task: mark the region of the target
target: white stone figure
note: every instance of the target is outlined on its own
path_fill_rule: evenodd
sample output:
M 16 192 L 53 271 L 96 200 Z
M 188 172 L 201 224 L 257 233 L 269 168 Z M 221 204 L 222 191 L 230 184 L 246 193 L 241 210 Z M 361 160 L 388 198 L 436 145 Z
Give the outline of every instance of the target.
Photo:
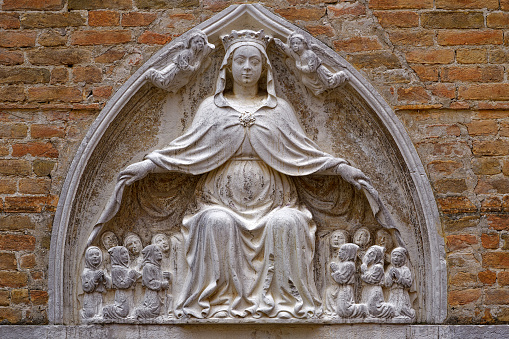
M 347 243 L 349 238 L 347 230 L 335 230 L 330 234 L 329 239 L 330 248 L 329 257 L 330 266 L 333 262 L 337 266 L 336 260 L 337 261 L 339 250 L 343 244 Z M 337 284 L 330 277 L 330 281 L 331 280 L 326 288 L 325 297 L 325 313 L 331 315 L 335 315 L 336 311 L 336 303 L 338 289 Z M 327 273 L 332 273 L 328 271 Z
M 171 63 L 159 71 L 154 68 L 149 69 L 146 74 L 147 79 L 156 86 L 171 92 L 175 92 L 187 84 L 193 76 L 201 69 L 207 68 L 210 64 L 210 60 L 208 56 L 216 47 L 212 44 L 208 43 L 207 37 L 202 31 L 195 31 L 190 36 L 185 45 L 181 43 L 175 46 L 168 53 L 174 52 L 177 49 L 183 49 L 175 55 Z M 166 57 L 166 53 L 160 57 L 162 58 Z
M 382 286 L 384 283 L 384 268 L 383 264 L 384 260 L 384 248 L 376 245 L 373 245 L 368 249 L 363 258 L 361 269 L 361 278 L 365 283 L 362 289 L 362 293 L 361 302 L 366 304 L 370 316 L 377 318 L 389 318 L 394 317 L 394 306 L 384 301 L 384 296 Z
M 343 318 L 350 318 L 365 317 L 367 314 L 367 306 L 364 304 L 356 304 L 354 298 L 354 293 L 356 280 L 355 277 L 356 270 L 355 263 L 358 247 L 356 244 L 348 243 L 341 246 L 338 255 L 339 263 L 331 262 L 330 266 L 332 279 L 337 283 L 335 293 L 330 296 L 335 296 L 334 300 L 335 304 L 335 314 Z
M 83 319 L 88 319 L 96 317 L 100 317 L 102 306 L 102 293 L 105 292 L 105 286 L 107 283 L 107 279 L 103 270 L 99 269 L 102 263 L 102 251 L 97 246 L 89 246 L 85 253 L 85 268 L 81 275 L 81 281 L 83 290 L 85 293 L 83 299 L 83 307 L 80 313 Z
M 124 245 L 128 250 L 130 254 L 130 268 L 134 269 L 140 273 L 142 269 L 143 258 L 142 253 L 143 246 L 141 240 L 139 236 L 133 233 L 128 233 L 124 240 Z
M 122 246 L 116 246 L 109 249 L 109 252 L 111 260 L 111 278 L 112 288 L 115 289 L 115 293 L 114 304 L 105 306 L 103 309 L 103 319 L 120 319 L 125 318 L 128 316 L 133 305 L 133 287 L 140 275 L 137 271 L 129 268 L 129 253 L 126 247 Z
M 175 312 L 177 317 L 209 318 L 214 317 L 251 317 L 305 318 L 321 315 L 321 301 L 315 286 L 313 268 L 316 228 L 306 204 L 300 202 L 295 183 L 292 177 L 316 174 L 341 176 L 345 181 L 365 193 L 378 220 L 380 213 L 387 213 L 375 190 L 361 170 L 349 165 L 347 161 L 323 152 L 303 131 L 291 106 L 284 100 L 276 96 L 271 65 L 265 50 L 270 39 L 261 32 L 246 31 L 233 32 L 222 39 L 226 52 L 221 65 L 214 96 L 205 99 L 200 106 L 189 129 L 165 148 L 148 154 L 144 160 L 129 166 L 121 172 L 114 192 L 89 239 L 91 242 L 103 223 L 111 219 L 119 209 L 124 188 L 150 173 L 179 172 L 202 176 L 195 189 L 194 204 L 198 207 L 185 215 L 182 222 L 182 232 L 188 268 L 186 280 L 178 297 Z M 265 86 L 258 86 L 262 73 L 266 82 Z
M 160 249 L 162 253 L 161 268 L 164 271 L 173 273 L 173 277 L 176 275 L 172 271 L 171 259 L 175 259 L 170 257 L 171 244 L 170 241 L 166 235 L 162 233 L 158 233 L 152 237 L 152 244 L 157 245 Z M 166 296 L 166 302 L 164 306 L 165 313 L 173 313 L 173 301 L 172 294 L 168 293 Z
M 105 231 L 101 237 L 101 242 L 107 252 L 111 248 L 119 245 L 117 236 L 112 232 L 110 231 Z
M 162 253 L 158 245 L 148 245 L 143 250 L 143 265 L 142 282 L 146 289 L 142 307 L 135 308 L 135 319 L 145 319 L 158 317 L 161 312 L 161 307 L 164 303 L 164 296 L 162 295 L 162 291 L 168 289 L 170 277 L 169 272 L 162 272 L 161 267 Z
M 391 234 L 386 230 L 384 229 L 380 229 L 376 231 L 375 240 L 375 244 L 377 245 L 385 248 L 385 260 L 386 264 L 391 262 L 390 253 L 392 251 L 394 244 Z
M 358 254 L 358 258 L 359 258 L 361 262 L 363 257 L 366 252 L 366 251 L 371 244 L 371 234 L 368 228 L 366 227 L 361 227 L 354 233 L 353 238 L 353 243 L 354 243 L 359 246 Z
M 286 55 L 294 60 L 294 65 L 299 72 L 301 80 L 306 87 L 315 95 L 319 95 L 325 91 L 339 86 L 349 79 L 344 71 L 333 73 L 325 67 L 320 59 L 312 49 L 311 45 L 303 35 L 295 32 L 288 36 L 287 44 L 276 38 L 274 39 L 276 46 L 280 48 Z
M 336 258 L 339 250 L 343 244 L 344 244 L 348 243 L 349 237 L 349 233 L 345 230 L 340 230 L 335 230 L 331 233 L 330 238 L 330 242 L 331 256 L 332 258 Z
M 395 314 L 396 317 L 406 317 L 411 319 L 415 318 L 415 311 L 411 306 L 408 291 L 412 284 L 412 276 L 409 268 L 405 265 L 407 256 L 407 250 L 401 247 L 397 247 L 391 251 L 391 264 L 388 268 L 385 277 L 385 283 L 387 287 L 390 287 L 390 290 L 388 302 L 394 306 Z

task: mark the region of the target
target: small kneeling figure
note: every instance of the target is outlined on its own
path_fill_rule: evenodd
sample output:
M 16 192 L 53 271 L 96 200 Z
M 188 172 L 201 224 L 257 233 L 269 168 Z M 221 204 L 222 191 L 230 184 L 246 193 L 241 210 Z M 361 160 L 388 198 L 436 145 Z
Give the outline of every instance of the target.
M 96 246 L 87 247 L 85 254 L 85 268 L 82 273 L 81 278 L 83 291 L 85 292 L 83 300 L 83 308 L 81 311 L 81 316 L 85 319 L 93 318 L 100 315 L 100 313 L 102 306 L 102 294 L 105 290 L 105 284 L 108 282 L 104 271 L 99 269 L 102 262 L 102 251 Z
M 410 269 L 405 265 L 406 261 L 407 251 L 404 247 L 396 247 L 391 253 L 391 264 L 387 270 L 387 273 L 385 277 L 386 286 L 391 288 L 388 301 L 395 307 L 395 316 L 407 317 L 413 319 L 415 316 L 415 311 L 411 306 L 408 291 L 412 283 L 412 279 Z

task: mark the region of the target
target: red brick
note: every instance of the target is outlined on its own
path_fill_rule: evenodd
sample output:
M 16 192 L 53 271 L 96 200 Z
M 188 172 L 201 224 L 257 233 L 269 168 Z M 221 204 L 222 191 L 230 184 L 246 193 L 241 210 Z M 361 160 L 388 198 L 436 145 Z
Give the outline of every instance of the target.
M 509 193 L 509 178 L 499 177 L 493 177 L 489 178 L 482 178 L 478 180 L 478 183 L 475 189 L 475 193 L 485 194 L 494 193 L 505 194 Z
M 102 70 L 95 66 L 78 66 L 73 68 L 73 81 L 76 82 L 97 83 L 102 81 Z
M 132 12 L 130 13 L 126 13 L 122 15 L 122 18 L 121 25 L 125 27 L 144 26 L 146 26 L 150 24 L 157 18 L 157 14 L 155 13 L 146 13 L 136 12 Z
M 11 291 L 11 303 L 14 304 L 28 304 L 30 300 L 29 297 L 28 289 L 16 289 Z
M 412 68 L 416 73 L 420 80 L 424 82 L 429 81 L 438 81 L 439 77 L 439 72 L 437 67 L 435 66 L 429 66 L 417 64 L 412 64 L 411 66 Z
M 473 143 L 473 153 L 476 155 L 492 156 L 503 155 L 509 155 L 509 141 L 503 140 L 492 140 L 494 141 L 488 140 L 484 141 L 474 140 Z
M 35 65 L 65 65 L 69 66 L 89 61 L 91 57 L 90 52 L 82 49 L 71 48 L 67 49 L 44 48 L 39 50 L 28 52 L 28 58 L 31 63 Z
M 467 81 L 476 82 L 498 82 L 503 81 L 504 77 L 504 68 L 501 66 L 450 66 L 443 68 L 441 73 L 442 81 L 447 82 Z
M 0 306 L 9 306 L 10 304 L 10 295 L 9 291 L 5 291 L 4 290 L 0 291 Z
M 11 147 L 13 148 L 12 155 L 15 157 L 21 157 L 29 154 L 33 156 L 42 157 L 58 158 L 58 150 L 49 142 L 28 142 L 30 143 L 15 144 Z
M 48 194 L 51 187 L 51 179 L 46 179 L 42 178 L 42 179 L 23 178 L 19 180 L 19 192 L 27 194 Z
M 407 101 L 421 103 L 426 103 L 430 102 L 431 98 L 424 88 L 422 87 L 409 87 L 407 88 L 398 88 L 397 92 L 399 101 Z
M 427 167 L 429 172 L 434 173 L 438 173 L 446 175 L 452 174 L 455 171 L 463 167 L 463 163 L 456 161 L 448 160 L 442 161 L 444 160 L 436 160 L 431 162 L 430 162 Z
M 20 261 L 20 268 L 25 269 L 30 269 L 35 267 L 36 265 L 36 259 L 35 254 L 31 253 L 33 254 L 29 254 L 21 256 Z
M 486 253 L 482 253 L 482 263 L 483 267 L 488 268 L 505 269 L 509 268 L 509 253 L 507 252 L 484 252 Z
M 10 308 L 6 307 L 0 307 L 0 322 L 3 323 L 9 323 L 14 324 L 20 322 L 22 318 L 22 311 L 19 309 Z
M 467 64 L 473 64 L 486 63 L 487 61 L 487 50 L 485 49 L 458 49 L 456 52 L 456 59 L 458 63 Z
M 436 34 L 432 31 L 422 30 L 417 31 L 399 30 L 388 30 L 387 32 L 391 41 L 395 45 L 408 45 L 417 47 L 424 46 L 432 46 L 434 43 L 434 36 Z
M 496 135 L 498 131 L 498 125 L 496 121 L 492 120 L 475 120 L 470 123 L 466 124 L 467 125 L 468 133 L 473 136 L 484 135 Z
M 69 79 L 69 73 L 68 68 L 59 67 L 55 67 L 51 72 L 51 78 L 50 83 L 53 84 L 59 84 L 66 83 Z
M 28 281 L 28 277 L 26 273 L 22 272 L 16 272 L 0 271 L 0 287 L 7 287 L 18 288 L 26 286 Z
M 500 212 L 502 208 L 502 202 L 499 197 L 490 196 L 481 201 L 481 212 Z M 478 192 L 480 184 L 479 185 L 479 181 L 475 191 Z
M 509 285 L 509 272 L 499 272 L 498 275 L 498 281 L 500 285 L 505 286 Z
M 433 8 L 433 0 L 371 0 L 369 3 L 369 7 L 372 9 L 418 9 Z
M 495 283 L 497 278 L 497 274 L 495 272 L 488 270 L 484 271 L 482 271 L 478 273 L 479 280 L 484 284 L 489 285 L 491 285 Z
M 16 270 L 17 268 L 17 261 L 14 253 L 0 253 L 0 270 Z
M 36 305 L 46 305 L 48 301 L 48 294 L 46 291 L 40 290 L 31 290 L 30 293 L 30 298 L 33 304 Z
M 477 301 L 480 298 L 481 294 L 481 290 L 479 289 L 468 289 L 466 290 L 454 291 L 450 291 L 448 294 L 448 301 L 449 305 L 453 306 L 464 305 Z
M 509 215 L 505 215 L 501 214 L 502 215 L 488 215 L 487 218 L 490 229 L 493 229 L 499 231 L 509 231 Z
M 478 280 L 477 279 L 477 275 L 473 273 L 465 272 L 457 272 L 459 273 L 452 275 L 452 273 L 449 277 L 449 286 L 461 287 L 465 287 L 475 285 L 477 285 Z
M 382 45 L 380 43 L 377 38 L 363 37 L 354 37 L 352 38 L 348 38 L 341 40 L 337 40 L 333 42 L 335 50 L 350 53 L 354 52 L 367 51 L 378 50 L 382 49 Z
M 0 174 L 5 175 L 12 175 L 25 176 L 30 174 L 31 168 L 30 164 L 27 160 L 7 159 L 0 159 Z
M 18 31 L 3 31 L 0 35 L 0 47 L 4 47 L 8 48 L 11 47 L 26 47 L 35 46 L 35 42 L 37 34 L 36 32 Z
M 412 11 L 375 11 L 374 14 L 377 18 L 382 27 L 387 28 L 392 28 L 396 27 L 401 28 L 417 27 L 419 24 L 419 17 L 417 13 Z
M 433 184 L 435 188 L 435 190 L 439 193 L 461 193 L 467 190 L 468 188 L 464 179 L 451 179 L 447 178 L 449 179 L 442 179 L 438 180 Z
M 83 100 L 82 94 L 80 89 L 76 87 L 34 87 L 28 89 L 28 101 L 47 102 L 55 101 L 72 102 L 79 102 Z
M 168 16 L 172 19 L 177 20 L 192 20 L 196 19 L 196 16 L 194 14 L 190 13 L 174 13 L 176 14 L 171 14 Z
M 20 28 L 20 23 L 19 16 L 16 14 L 4 13 L 0 13 L 0 28 L 7 29 L 15 29 Z
M 10 66 L 15 65 L 22 64 L 24 60 L 24 56 L 23 53 L 12 51 L 7 51 L 3 50 L 5 51 L 0 51 L 0 65 L 5 65 Z
M 500 0 L 500 9 L 504 11 L 508 11 L 509 9 L 509 0 Z M 490 1 L 494 1 L 496 0 L 492 0 Z
M 327 9 L 328 13 L 331 18 L 339 17 L 348 15 L 358 17 L 366 14 L 366 6 L 359 2 L 349 3 L 351 2 L 341 2 L 336 5 L 332 6 L 328 6 Z
M 64 127 L 53 125 L 38 124 L 35 124 L 31 125 L 31 137 L 34 138 L 46 138 L 59 137 L 63 137 L 65 136 L 65 132 Z
M 509 137 L 509 122 L 507 121 L 501 121 L 500 124 L 500 128 L 499 133 L 501 137 Z
M 396 55 L 390 52 L 386 51 L 377 51 L 373 52 L 362 53 L 351 55 L 347 55 L 347 59 L 354 67 L 359 68 L 373 68 L 384 67 L 388 69 L 393 69 L 401 67 L 401 63 Z
M 40 213 L 43 211 L 54 211 L 58 201 L 57 197 L 51 196 L 45 197 L 35 196 L 30 196 L 26 197 L 5 197 L 5 211 L 9 213 Z
M 63 0 L 4 0 L 3 3 L 2 10 L 59 10 L 63 8 L 64 2 Z
M 0 194 L 12 194 L 16 193 L 17 189 L 17 182 L 15 179 L 11 178 L 0 178 Z
M 450 49 L 431 50 L 423 49 L 417 49 L 419 50 L 414 50 L 406 53 L 407 62 L 411 63 L 434 64 L 446 64 L 450 63 L 454 61 L 454 51 Z
M 45 83 L 49 82 L 50 78 L 50 74 L 49 70 L 40 68 L 11 67 L 7 68 L 0 68 L 0 83 L 10 84 L 17 83 L 25 83 L 29 84 L 40 83 Z
M 75 45 L 81 45 L 85 46 L 90 45 L 101 45 L 116 44 L 125 43 L 131 41 L 131 32 L 127 30 L 108 30 L 106 31 L 78 31 L 73 33 L 71 37 L 71 43 Z
M 84 25 L 86 21 L 79 13 L 75 12 L 68 13 L 28 13 L 23 16 L 21 20 L 21 26 L 24 28 L 33 28 L 70 27 L 75 27 Z
M 438 203 L 441 210 L 445 213 L 463 213 L 476 212 L 477 208 L 468 198 L 464 197 L 449 197 L 445 198 L 439 198 Z
M 459 86 L 459 98 L 463 99 L 472 100 L 509 100 L 509 84 L 503 83 L 497 83 L 493 84 L 475 84 L 466 86 Z
M 488 158 L 475 158 L 473 159 L 472 160 L 472 169 L 475 174 L 482 175 L 492 175 L 500 173 L 501 171 L 500 163 L 498 159 Z
M 0 138 L 25 138 L 27 134 L 27 126 L 24 124 L 19 123 L 17 124 L 4 124 L 0 125 Z
M 488 13 L 487 18 L 487 27 L 494 28 L 508 28 L 509 26 L 509 13 L 498 12 L 496 13 Z
M 484 16 L 482 12 L 462 11 L 448 11 L 446 12 L 427 12 L 421 14 L 421 25 L 426 28 L 451 29 L 480 28 L 484 27 Z
M 481 242 L 483 247 L 487 249 L 496 249 L 499 247 L 499 243 L 500 239 L 498 233 L 489 234 L 484 232 L 481 236 Z
M 111 49 L 96 57 L 94 60 L 99 63 L 111 63 L 119 60 L 125 55 L 125 51 Z
M 128 9 L 132 8 L 132 0 L 85 0 L 87 1 L 79 0 L 68 0 L 68 8 L 72 10 L 85 10 L 108 9 Z
M 157 44 L 162 45 L 168 43 L 173 38 L 169 35 L 161 34 L 150 31 L 146 31 L 138 38 L 138 42 L 144 44 Z
M 8 87 L 0 88 L 0 101 L 13 102 L 21 102 L 25 100 L 25 96 L 24 89 L 23 87 L 18 87 L 10 86 Z M 0 127 L 0 131 L 4 130 L 1 125 Z
M 503 289 L 497 289 L 495 290 L 490 290 L 486 291 L 485 296 L 485 302 L 486 304 L 495 305 L 508 305 L 509 303 L 509 290 Z
M 437 37 L 438 44 L 447 46 L 456 45 L 474 45 L 503 44 L 503 32 L 495 30 L 459 30 L 457 31 L 439 31 Z
M 502 169 L 502 173 L 507 176 L 509 176 L 509 161 L 504 161 L 503 164 Z
M 0 250 L 5 250 L 20 251 L 24 250 L 33 251 L 35 248 L 35 237 L 30 235 L 23 235 L 5 234 L 0 236 Z
M 331 37 L 335 36 L 334 30 L 331 26 L 327 25 L 307 25 L 306 28 L 311 34 L 315 36 L 324 35 Z
M 446 237 L 446 241 L 449 251 L 455 251 L 457 250 L 466 248 L 470 246 L 478 243 L 477 237 L 475 235 L 467 234 L 463 234 L 461 235 L 450 235 Z
M 94 97 L 99 98 L 108 98 L 111 96 L 112 92 L 112 86 L 103 86 L 99 87 L 93 88 L 92 92 Z
M 120 13 L 113 11 L 90 11 L 88 15 L 88 22 L 89 26 L 115 26 L 119 25 L 120 19 Z
M 52 47 L 65 45 L 67 42 L 68 37 L 66 31 L 58 30 L 51 30 L 53 31 L 49 31 L 41 32 L 41 33 L 38 38 L 37 42 L 43 46 Z
M 323 17 L 326 13 L 326 8 L 315 8 L 309 7 L 307 8 L 290 8 L 276 9 L 275 12 L 280 15 L 284 17 L 288 20 L 293 20 L 316 21 Z
M 448 84 L 439 83 L 428 86 L 426 87 L 431 90 L 431 93 L 435 96 L 442 98 L 450 99 L 454 99 L 456 96 L 456 86 L 453 84 Z
M 427 141 L 416 143 L 417 149 L 420 153 L 426 154 L 433 154 L 439 157 L 439 155 L 451 158 L 452 157 L 464 157 L 471 154 L 470 146 L 464 142 L 445 142 Z
M 497 9 L 499 5 L 497 0 L 453 0 L 455 1 L 447 0 L 435 0 L 436 8 L 443 9 L 481 9 L 486 8 L 493 9 Z

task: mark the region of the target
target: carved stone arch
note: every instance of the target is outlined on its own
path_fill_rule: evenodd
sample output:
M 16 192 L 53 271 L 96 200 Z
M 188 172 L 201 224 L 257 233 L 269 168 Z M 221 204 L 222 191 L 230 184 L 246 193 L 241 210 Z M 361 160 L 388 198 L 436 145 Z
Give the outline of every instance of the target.
M 440 323 L 446 318 L 446 275 L 444 242 L 439 234 L 440 222 L 435 200 L 426 174 L 416 151 L 405 129 L 386 102 L 355 68 L 325 45 L 306 33 L 302 33 L 324 51 L 320 57 L 334 70 L 347 70 L 351 79 L 345 87 L 333 90 L 322 106 L 331 111 L 318 113 L 314 116 L 306 116 L 299 101 L 292 102 L 290 91 L 305 93 L 305 88 L 290 78 L 281 77 L 275 80 L 286 89 L 278 93 L 294 106 L 305 130 L 325 151 L 354 160 L 354 164 L 361 165 L 371 157 L 381 157 L 379 163 L 367 166 L 367 172 L 389 209 L 395 216 L 404 241 L 410 243 L 410 257 L 416 277 L 418 296 L 416 304 L 417 322 Z M 146 83 L 142 75 L 157 63 L 161 56 L 178 43 L 186 40 L 191 32 L 187 32 L 164 47 L 142 66 L 112 97 L 90 128 L 79 148 L 70 167 L 63 187 L 53 225 L 49 263 L 49 319 L 52 324 L 73 324 L 79 322 L 78 310 L 76 297 L 80 263 L 86 247 L 86 241 L 113 188 L 117 173 L 128 164 L 140 160 L 147 151 L 158 148 L 179 135 L 189 125 L 190 117 L 202 99 L 212 93 L 195 83 L 172 95 Z M 234 29 L 264 29 L 265 33 L 283 40 L 291 33 L 300 29 L 258 5 L 233 5 L 197 26 L 219 50 L 212 56 L 213 64 L 203 75 L 203 83 L 213 84 L 217 73 L 217 62 L 222 56 L 219 36 Z M 317 126 L 327 126 L 331 132 L 350 138 L 343 142 L 332 142 L 322 135 Z M 338 112 L 348 112 L 348 119 L 358 119 L 357 129 L 348 129 L 345 118 L 338 118 Z M 161 116 L 161 112 L 173 108 L 188 107 L 173 116 Z M 374 142 L 383 148 L 383 152 L 375 147 Z M 399 196 L 402 200 L 390 201 Z M 163 128 L 173 126 L 169 131 Z M 329 119 L 327 113 L 335 117 Z

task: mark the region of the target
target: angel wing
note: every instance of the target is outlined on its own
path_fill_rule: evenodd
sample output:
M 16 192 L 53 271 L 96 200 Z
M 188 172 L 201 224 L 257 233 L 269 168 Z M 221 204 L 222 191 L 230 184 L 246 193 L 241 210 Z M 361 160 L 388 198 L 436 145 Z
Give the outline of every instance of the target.
M 323 57 L 325 57 L 330 60 L 332 60 L 333 58 L 326 50 L 319 46 L 315 44 L 310 44 L 310 49 L 314 52 L 321 58 L 319 59 L 323 59 Z M 346 64 L 345 64 L 341 62 L 341 63 L 338 64 L 343 68 L 347 68 Z M 337 59 L 334 59 L 336 62 L 337 63 Z M 322 57 L 319 56 L 324 56 Z
M 179 42 L 171 46 L 165 51 L 160 55 L 154 63 L 152 67 L 159 69 L 164 66 L 171 62 L 175 54 L 176 54 L 185 48 L 185 44 L 183 42 Z

